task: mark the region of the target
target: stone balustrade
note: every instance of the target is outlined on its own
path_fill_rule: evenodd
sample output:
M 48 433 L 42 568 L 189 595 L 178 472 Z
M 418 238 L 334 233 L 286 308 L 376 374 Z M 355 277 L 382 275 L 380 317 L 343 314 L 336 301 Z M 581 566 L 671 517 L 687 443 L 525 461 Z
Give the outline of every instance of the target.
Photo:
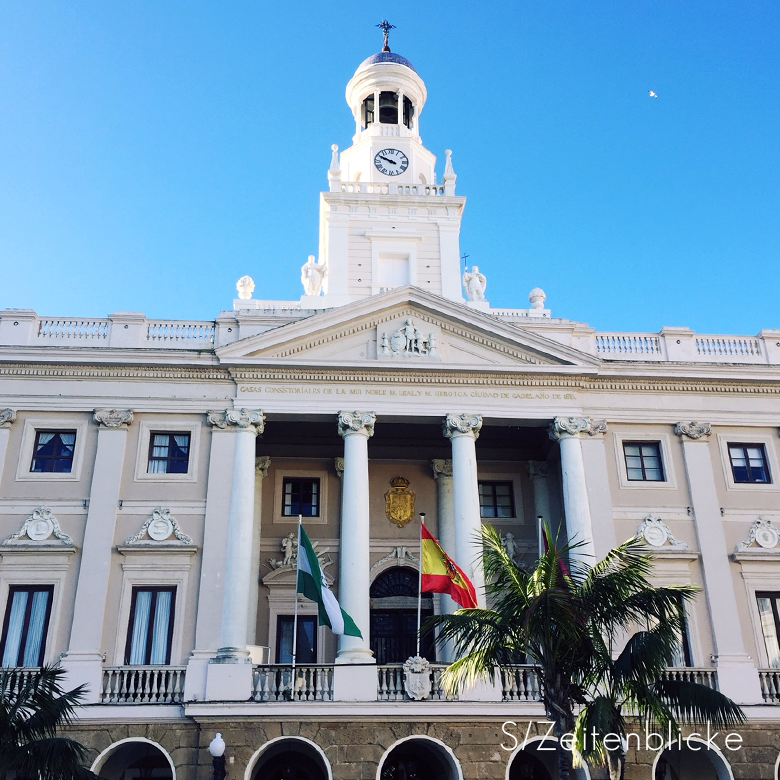
M 272 665 L 258 665 L 253 667 L 253 679 L 251 699 L 256 702 L 293 702 L 333 701 L 333 681 L 334 667 L 330 665 L 301 665 L 296 667 L 294 671 L 290 665 Z
M 684 682 L 694 682 L 713 689 L 718 689 L 717 678 L 717 670 L 712 667 L 671 667 L 666 670 L 664 676 L 666 679 Z
M 156 666 L 131 666 L 109 667 L 103 669 L 102 688 L 100 698 L 101 704 L 180 704 L 183 699 L 186 667 Z
M 759 677 L 762 695 L 765 703 L 772 704 L 780 704 L 780 669 L 764 669 L 759 671 Z
M 357 182 L 342 182 L 338 182 L 338 191 L 347 194 L 360 194 L 417 196 L 432 197 L 445 195 L 445 187 L 441 185 L 408 184 Z

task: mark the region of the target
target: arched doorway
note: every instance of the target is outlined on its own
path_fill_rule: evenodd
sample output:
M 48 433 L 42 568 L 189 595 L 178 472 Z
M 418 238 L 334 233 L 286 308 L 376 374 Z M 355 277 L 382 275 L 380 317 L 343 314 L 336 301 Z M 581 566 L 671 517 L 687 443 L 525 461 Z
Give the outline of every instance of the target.
M 246 775 L 253 780 L 330 780 L 331 774 L 320 750 L 307 740 L 296 738 L 283 738 L 273 741 L 260 750 L 250 774 Z
M 452 751 L 445 745 L 434 739 L 425 737 L 412 737 L 397 742 L 385 755 L 380 763 L 377 780 L 462 780 L 462 774 Z
M 558 780 L 557 739 L 550 737 L 535 737 L 528 740 L 515 751 L 510 760 L 507 770 L 507 780 Z M 571 775 L 572 780 L 590 780 L 590 774 L 587 766 L 573 768 Z
M 117 743 L 102 752 L 92 767 L 92 771 L 106 780 L 175 780 L 175 773 L 171 759 L 165 751 L 157 744 L 142 738 L 135 739 L 131 738 Z
M 719 750 L 708 748 L 707 743 L 690 737 L 688 746 L 685 739 L 681 747 L 677 743 L 663 751 L 656 763 L 654 774 L 654 780 L 734 780 L 729 766 Z
M 417 570 L 406 567 L 393 567 L 379 574 L 371 585 L 370 592 L 371 603 L 370 646 L 378 664 L 403 663 L 416 652 L 418 584 L 419 575 Z M 421 655 L 431 661 L 435 661 L 435 653 L 433 632 L 429 632 L 421 641 Z M 433 603 L 430 594 L 423 594 L 422 605 L 422 623 L 433 614 Z

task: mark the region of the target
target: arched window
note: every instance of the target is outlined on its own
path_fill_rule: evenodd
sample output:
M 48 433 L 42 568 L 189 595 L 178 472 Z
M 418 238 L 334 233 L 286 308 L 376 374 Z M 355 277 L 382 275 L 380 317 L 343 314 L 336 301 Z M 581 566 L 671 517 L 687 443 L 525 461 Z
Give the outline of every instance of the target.
M 381 764 L 380 780 L 455 780 L 462 777 L 454 757 L 444 746 L 431 739 L 421 738 L 410 738 L 402 741 L 394 746 L 384 758 Z
M 402 663 L 415 654 L 417 638 L 417 606 L 419 575 L 417 570 L 406 567 L 394 567 L 379 574 L 370 588 L 371 608 L 370 645 L 378 664 Z M 434 637 L 431 631 L 422 637 L 420 654 L 430 661 L 435 661 Z M 433 614 L 433 601 L 430 594 L 423 594 L 421 615 L 422 623 Z
M 103 752 L 92 767 L 92 771 L 109 780 L 174 780 L 174 775 L 170 759 L 157 745 L 145 739 L 126 739 Z
M 414 107 L 412 101 L 406 96 L 404 96 L 403 101 L 403 123 L 406 127 L 411 128 L 414 115 Z
M 372 94 L 365 98 L 362 105 L 362 124 L 364 130 L 370 124 L 374 122 L 374 95 Z
M 328 780 L 330 773 L 317 747 L 307 740 L 295 738 L 284 738 L 273 741 L 262 750 L 252 773 L 253 780 Z

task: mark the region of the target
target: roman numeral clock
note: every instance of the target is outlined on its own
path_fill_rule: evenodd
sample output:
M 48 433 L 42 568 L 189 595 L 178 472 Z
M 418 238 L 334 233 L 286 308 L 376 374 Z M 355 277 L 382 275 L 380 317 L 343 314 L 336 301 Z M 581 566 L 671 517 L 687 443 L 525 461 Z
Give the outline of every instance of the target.
M 409 165 L 409 160 L 406 154 L 399 150 L 391 148 L 386 148 L 378 152 L 374 158 L 374 165 L 380 173 L 391 176 L 395 176 L 405 172 Z

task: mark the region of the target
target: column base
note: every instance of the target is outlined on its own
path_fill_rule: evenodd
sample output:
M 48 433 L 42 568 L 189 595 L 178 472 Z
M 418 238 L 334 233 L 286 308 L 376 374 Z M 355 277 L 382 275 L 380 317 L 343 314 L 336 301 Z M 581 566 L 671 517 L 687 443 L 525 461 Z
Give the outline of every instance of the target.
M 376 660 L 372 651 L 365 649 L 348 649 L 350 650 L 339 651 L 335 660 L 335 665 L 344 665 L 367 664 L 376 665 Z
M 721 654 L 716 657 L 716 662 L 718 689 L 736 703 L 742 705 L 755 705 L 764 703 L 758 672 L 752 659 L 747 654 Z
M 249 650 L 245 647 L 222 647 L 217 650 L 216 656 L 212 662 L 219 664 L 251 663 L 250 654 Z
M 356 665 L 348 665 L 343 660 L 340 664 L 337 658 L 333 679 L 334 693 L 334 701 L 376 701 L 378 696 L 378 670 L 375 663 L 360 663 Z
M 207 671 L 205 697 L 205 701 L 248 701 L 252 696 L 252 688 L 253 668 L 249 660 L 222 661 L 216 658 L 209 662 Z
M 103 658 L 101 654 L 93 653 L 76 653 L 66 653 L 61 660 L 61 665 L 66 672 L 63 684 L 64 690 L 70 690 L 84 684 L 88 687 L 82 702 L 83 704 L 95 704 L 100 702 L 102 691 Z

